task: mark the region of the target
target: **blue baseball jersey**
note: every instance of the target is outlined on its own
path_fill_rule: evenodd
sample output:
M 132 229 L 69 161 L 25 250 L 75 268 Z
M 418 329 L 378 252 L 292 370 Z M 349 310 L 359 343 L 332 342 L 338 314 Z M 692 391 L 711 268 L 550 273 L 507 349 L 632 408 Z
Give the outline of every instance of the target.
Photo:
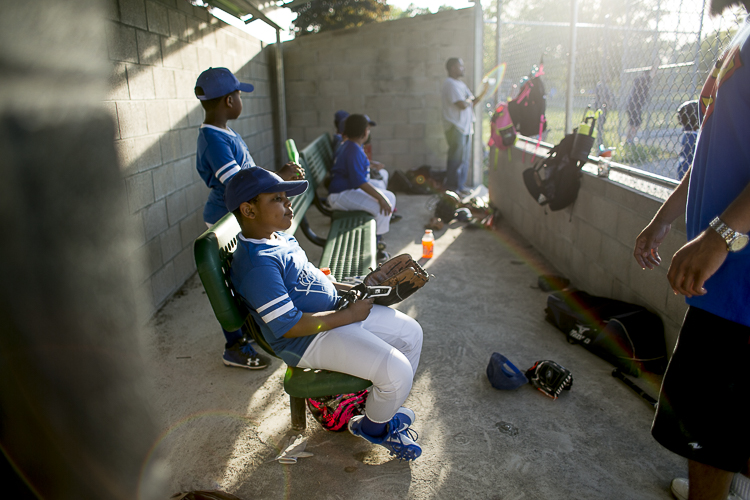
M 686 215 L 687 237 L 692 240 L 709 227 L 710 222 L 730 205 L 750 183 L 750 142 L 747 138 L 750 130 L 750 25 L 746 22 L 733 43 L 716 65 L 701 92 L 699 103 L 703 119 L 690 177 Z M 706 281 L 707 294 L 686 299 L 688 304 L 746 326 L 750 326 L 750 245 L 738 252 L 730 252 L 725 261 L 715 274 Z
M 197 143 L 197 150 L 196 165 L 199 175 L 211 190 L 203 212 L 204 221 L 212 225 L 228 212 L 224 200 L 225 185 L 240 169 L 255 166 L 255 162 L 251 156 L 245 143 L 238 133 L 230 129 L 226 130 L 210 125 L 203 124 L 200 128 Z
M 356 189 L 361 185 L 370 180 L 370 163 L 363 149 L 359 144 L 349 140 L 341 143 L 335 152 L 333 165 L 331 171 L 331 182 L 329 188 L 329 193 L 338 193 L 349 190 Z
M 293 236 L 277 231 L 272 239 L 254 240 L 238 235 L 238 247 L 234 254 L 231 269 L 231 277 L 234 287 L 260 327 L 264 337 L 277 354 L 290 366 L 296 366 L 315 335 L 293 338 L 282 337 L 301 319 L 303 313 L 311 313 L 334 310 L 340 300 L 337 291 L 330 280 L 316 267 L 309 262 L 306 254 Z
M 689 131 L 685 130 L 680 138 L 681 148 L 678 158 L 678 178 L 681 179 L 692 165 L 698 133 L 694 131 Z

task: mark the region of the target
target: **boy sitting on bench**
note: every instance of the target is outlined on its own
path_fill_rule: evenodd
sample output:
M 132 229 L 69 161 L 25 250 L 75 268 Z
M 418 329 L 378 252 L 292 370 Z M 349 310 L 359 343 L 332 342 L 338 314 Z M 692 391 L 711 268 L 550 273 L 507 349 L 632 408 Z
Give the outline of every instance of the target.
M 259 326 L 264 337 L 276 353 L 290 366 L 341 372 L 372 381 L 366 404 L 365 415 L 353 417 L 348 425 L 351 433 L 386 448 L 400 459 L 415 460 L 422 452 L 410 427 L 415 421 L 414 411 L 400 406 L 409 394 L 420 357 L 422 345 L 422 330 L 417 321 L 401 312 L 387 307 L 373 304 L 372 299 L 357 300 L 339 311 L 340 298 L 338 292 L 350 289 L 350 285 L 333 283 L 318 269 L 310 263 L 295 238 L 282 232 L 291 226 L 293 211 L 288 197 L 303 193 L 308 188 L 308 181 L 285 181 L 275 174 L 256 166 L 239 171 L 228 184 L 225 195 L 227 209 L 233 213 L 241 228 L 231 268 L 231 278 L 235 289 Z

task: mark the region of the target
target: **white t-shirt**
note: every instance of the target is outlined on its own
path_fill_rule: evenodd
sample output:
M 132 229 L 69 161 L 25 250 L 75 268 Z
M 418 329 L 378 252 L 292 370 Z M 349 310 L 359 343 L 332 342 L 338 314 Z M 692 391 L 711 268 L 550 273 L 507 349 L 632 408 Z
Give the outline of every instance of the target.
M 443 82 L 442 89 L 442 102 L 443 120 L 446 131 L 451 125 L 455 125 L 458 130 L 467 136 L 471 131 L 471 127 L 474 120 L 473 107 L 471 106 L 461 110 L 454 102 L 465 100 L 474 97 L 467 85 L 460 80 L 449 77 Z

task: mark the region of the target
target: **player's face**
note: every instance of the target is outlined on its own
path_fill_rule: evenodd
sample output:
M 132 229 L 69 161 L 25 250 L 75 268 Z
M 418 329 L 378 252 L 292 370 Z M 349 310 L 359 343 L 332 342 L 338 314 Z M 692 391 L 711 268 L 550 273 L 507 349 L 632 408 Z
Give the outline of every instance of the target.
M 293 217 L 293 211 L 291 207 L 291 203 L 285 192 L 279 192 L 275 193 L 260 193 L 256 207 L 255 225 L 269 235 L 275 231 L 282 231 L 288 229 L 291 225 Z
M 237 90 L 231 94 L 233 100 L 232 101 L 231 115 L 230 115 L 229 119 L 236 119 L 242 114 L 243 106 L 241 96 L 241 91 Z

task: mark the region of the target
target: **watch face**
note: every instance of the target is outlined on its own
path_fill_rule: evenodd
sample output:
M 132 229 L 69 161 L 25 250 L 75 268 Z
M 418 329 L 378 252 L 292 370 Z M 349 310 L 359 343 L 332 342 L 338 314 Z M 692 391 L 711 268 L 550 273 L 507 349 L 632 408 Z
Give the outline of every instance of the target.
M 747 245 L 749 240 L 748 235 L 743 234 L 735 238 L 730 244 L 730 251 L 735 252 L 742 250 Z

